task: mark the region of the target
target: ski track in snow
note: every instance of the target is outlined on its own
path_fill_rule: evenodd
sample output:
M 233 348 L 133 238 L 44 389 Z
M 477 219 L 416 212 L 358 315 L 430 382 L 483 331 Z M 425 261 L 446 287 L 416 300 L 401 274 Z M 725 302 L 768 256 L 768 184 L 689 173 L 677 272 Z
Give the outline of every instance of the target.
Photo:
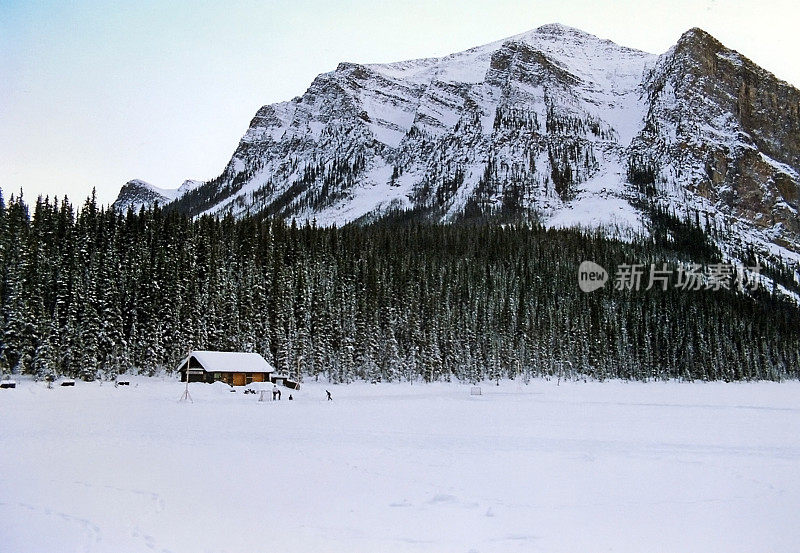
M 0 390 L 0 518 L 4 525 L 0 552 L 197 552 L 302 551 L 361 552 L 656 551 L 795 552 L 800 500 L 800 424 L 799 383 L 657 383 L 532 381 L 529 385 L 483 383 L 484 396 L 469 397 L 469 384 L 305 384 L 292 401 L 258 403 L 256 395 L 231 394 L 225 385 L 192 384 L 193 405 L 178 402 L 183 386 L 171 379 L 133 378 L 139 385 L 126 388 L 79 382 L 75 388 L 48 389 L 23 378 L 15 390 Z M 326 388 L 332 390 L 334 402 L 324 402 Z

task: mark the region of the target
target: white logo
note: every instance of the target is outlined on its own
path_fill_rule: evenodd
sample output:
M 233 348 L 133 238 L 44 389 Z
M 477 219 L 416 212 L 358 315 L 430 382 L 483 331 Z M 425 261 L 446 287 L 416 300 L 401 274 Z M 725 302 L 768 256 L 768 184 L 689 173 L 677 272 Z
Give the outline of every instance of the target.
M 653 263 L 648 266 L 642 263 L 618 264 L 612 288 L 619 291 L 635 291 L 659 288 L 664 292 L 670 288 L 687 291 L 710 290 L 715 291 L 724 290 L 745 292 L 753 292 L 758 289 L 761 281 L 761 265 L 752 266 L 736 265 L 729 263 L 715 263 L 704 266 L 692 263 L 679 265 L 677 270 L 670 269 L 666 263 L 659 265 Z M 607 271 L 600 265 L 591 261 L 585 261 L 580 264 L 578 271 L 578 283 L 581 290 L 588 293 L 603 287 L 609 279 Z
M 603 267 L 591 261 L 585 261 L 580 264 L 578 271 L 578 284 L 580 289 L 584 292 L 591 292 L 603 287 L 608 280 L 608 273 Z

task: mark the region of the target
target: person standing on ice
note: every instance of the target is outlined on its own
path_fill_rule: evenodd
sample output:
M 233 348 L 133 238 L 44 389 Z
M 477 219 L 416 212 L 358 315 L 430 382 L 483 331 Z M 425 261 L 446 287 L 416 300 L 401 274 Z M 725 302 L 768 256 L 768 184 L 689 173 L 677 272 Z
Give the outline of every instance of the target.
M 272 394 L 272 398 L 274 402 L 277 398 L 279 391 L 276 385 L 274 385 L 273 387 Z
M 331 393 L 327 390 L 326 389 L 327 399 L 328 401 L 332 401 L 332 398 Z

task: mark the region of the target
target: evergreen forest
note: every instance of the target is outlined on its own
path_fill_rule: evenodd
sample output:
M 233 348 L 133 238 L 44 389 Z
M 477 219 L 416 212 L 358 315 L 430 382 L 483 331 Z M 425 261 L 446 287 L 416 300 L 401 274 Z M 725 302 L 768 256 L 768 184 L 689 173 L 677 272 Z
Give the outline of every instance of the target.
M 65 200 L 39 198 L 33 206 L 14 196 L 6 201 L 0 195 L 0 372 L 105 379 L 130 371 L 152 374 L 172 371 L 190 350 L 258 351 L 283 374 L 336 381 L 457 380 L 467 382 L 508 378 L 745 380 L 797 378 L 800 367 L 800 309 L 785 296 L 763 287 L 755 291 L 662 289 L 616 290 L 612 282 L 592 293 L 579 291 L 576 271 L 582 260 L 592 260 L 611 270 L 622 263 L 708 263 L 725 261 L 714 245 L 713 232 L 666 213 L 654 213 L 651 238 L 629 243 L 580 230 L 548 230 L 532 222 L 502 225 L 479 222 L 446 225 L 407 221 L 401 216 L 374 223 L 326 228 L 268 217 L 191 217 L 157 207 L 123 214 L 97 205 L 93 196 L 77 207 Z M 797 292 L 795 273 L 779 263 L 765 266 L 765 274 Z M 752 252 L 742 252 L 752 263 L 760 262 Z

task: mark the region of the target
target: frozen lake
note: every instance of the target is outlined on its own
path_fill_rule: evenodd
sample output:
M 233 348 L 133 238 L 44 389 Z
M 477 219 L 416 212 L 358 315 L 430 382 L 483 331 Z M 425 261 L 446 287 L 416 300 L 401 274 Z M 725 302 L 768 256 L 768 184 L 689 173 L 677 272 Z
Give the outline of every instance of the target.
M 447 552 L 797 552 L 800 536 L 800 383 L 560 383 L 537 380 L 525 385 L 510 382 L 482 385 L 483 396 L 470 397 L 468 384 L 398 384 L 330 386 L 310 382 L 289 401 L 259 403 L 256 396 L 228 392 L 220 385 L 191 384 L 194 404 L 178 403 L 184 386 L 173 380 L 133 378 L 129 388 L 78 382 L 74 388 L 45 389 L 44 384 L 21 380 L 15 390 L 0 390 L 0 552 L 130 552 Z M 325 402 L 326 386 L 335 400 Z

